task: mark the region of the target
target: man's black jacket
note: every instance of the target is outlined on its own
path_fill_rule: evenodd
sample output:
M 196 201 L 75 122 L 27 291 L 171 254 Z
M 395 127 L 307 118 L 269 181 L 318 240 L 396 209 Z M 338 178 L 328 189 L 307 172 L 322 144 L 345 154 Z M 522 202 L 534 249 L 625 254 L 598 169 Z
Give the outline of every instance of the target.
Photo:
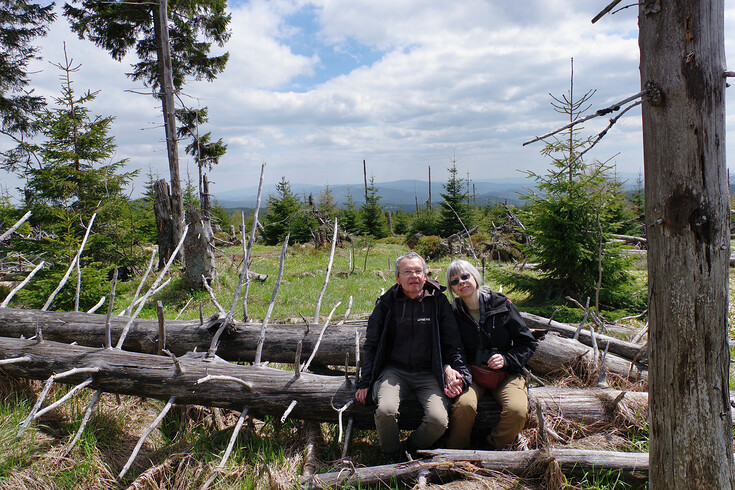
M 389 363 L 396 327 L 395 310 L 402 300 L 423 302 L 423 307 L 430 310 L 433 321 L 433 336 L 431 357 L 432 363 L 431 370 L 443 391 L 445 386 L 443 366 L 448 364 L 462 375 L 466 391 L 471 383 L 471 376 L 464 352 L 462 342 L 454 314 L 441 286 L 435 280 L 427 279 L 424 288 L 424 292 L 420 300 L 411 300 L 406 298 L 399 284 L 393 286 L 376 301 L 375 307 L 369 318 L 364 347 L 364 358 L 362 363 L 360 380 L 357 389 L 370 388 L 366 403 L 372 403 L 372 387 L 381 372 Z

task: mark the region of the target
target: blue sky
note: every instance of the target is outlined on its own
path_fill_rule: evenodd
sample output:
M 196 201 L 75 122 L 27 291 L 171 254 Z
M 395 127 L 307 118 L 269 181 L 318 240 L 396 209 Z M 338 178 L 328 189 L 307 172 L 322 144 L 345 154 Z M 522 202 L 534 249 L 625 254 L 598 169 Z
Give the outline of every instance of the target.
M 549 93 L 560 96 L 569 91 L 570 59 L 574 57 L 575 95 L 594 89 L 591 110 L 605 107 L 640 91 L 636 8 L 624 9 L 593 24 L 589 21 L 610 2 L 606 0 L 530 0 L 523 2 L 472 0 L 450 3 L 437 0 L 256 0 L 230 2 L 232 38 L 225 47 L 231 55 L 227 69 L 212 83 L 191 81 L 182 98 L 188 105 L 209 107 L 210 122 L 204 129 L 229 144 L 228 153 L 209 175 L 214 193 L 257 185 L 261 163 L 267 162 L 265 183 L 277 183 L 283 175 L 292 183 L 352 184 L 362 182 L 362 160 L 377 182 L 404 179 L 426 180 L 430 165 L 434 181 L 443 179 L 453 157 L 461 174 L 476 179 L 523 177 L 519 170 L 544 171 L 549 161 L 540 154 L 541 144 L 522 146 L 523 142 L 564 124 L 564 118 L 551 109 Z M 112 130 L 118 145 L 118 158 L 128 158 L 130 168 L 169 178 L 159 104 L 150 96 L 134 93 L 150 91 L 126 78 L 133 56 L 118 64 L 90 42 L 77 39 L 62 16 L 42 43 L 44 60 L 34 65 L 33 83 L 37 93 L 49 96 L 59 94 L 58 72 L 48 63 L 63 60 L 63 41 L 70 55 L 83 66 L 75 78 L 76 90 L 101 90 L 91 109 L 97 114 L 117 117 Z M 590 159 L 611 160 L 621 172 L 635 174 L 642 170 L 640 108 L 628 112 L 589 155 Z M 726 9 L 726 53 L 733 53 L 735 4 Z M 584 124 L 585 134 L 596 134 L 608 124 L 605 117 Z M 194 162 L 184 154 L 180 145 L 182 173 L 196 173 Z M 735 107 L 728 101 L 728 128 L 735 128 Z M 4 184 L 13 188 L 18 183 L 9 175 Z M 733 137 L 729 137 L 727 151 L 733 155 Z M 133 193 L 138 193 L 145 179 L 140 177 Z

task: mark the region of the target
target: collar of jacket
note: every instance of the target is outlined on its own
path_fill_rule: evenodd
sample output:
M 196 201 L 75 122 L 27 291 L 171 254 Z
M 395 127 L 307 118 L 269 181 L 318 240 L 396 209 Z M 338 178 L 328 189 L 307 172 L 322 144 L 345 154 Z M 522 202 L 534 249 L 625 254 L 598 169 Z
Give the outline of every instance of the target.
M 509 311 L 509 300 L 502 294 L 493 292 L 488 286 L 480 286 L 479 291 L 480 319 L 479 324 L 483 324 L 487 317 Z M 469 310 L 464 301 L 458 298 L 460 301 L 456 302 L 467 316 L 471 317 Z

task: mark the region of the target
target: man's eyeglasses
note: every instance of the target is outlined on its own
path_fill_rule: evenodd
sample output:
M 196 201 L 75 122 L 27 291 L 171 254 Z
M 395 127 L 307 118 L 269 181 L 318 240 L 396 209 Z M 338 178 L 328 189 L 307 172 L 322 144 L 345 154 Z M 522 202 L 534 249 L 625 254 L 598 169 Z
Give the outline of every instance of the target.
M 460 277 L 454 279 L 450 281 L 450 286 L 455 286 L 459 284 L 460 280 L 463 281 L 468 281 L 471 276 L 469 273 L 464 273 L 459 276 Z
M 400 271 L 399 274 L 405 276 L 405 277 L 409 277 L 413 275 L 423 275 L 424 273 L 423 269 L 416 269 L 414 270 L 408 270 Z

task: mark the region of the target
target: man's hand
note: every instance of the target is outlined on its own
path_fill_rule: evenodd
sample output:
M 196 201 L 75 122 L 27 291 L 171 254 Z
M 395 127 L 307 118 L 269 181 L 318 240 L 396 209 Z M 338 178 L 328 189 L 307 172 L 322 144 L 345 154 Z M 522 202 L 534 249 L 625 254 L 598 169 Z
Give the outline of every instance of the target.
M 444 368 L 445 393 L 449 398 L 453 398 L 461 394 L 463 390 L 463 376 L 449 365 L 445 365 Z
M 505 361 L 504 357 L 500 354 L 493 354 L 488 361 L 487 366 L 492 369 L 501 369 L 505 366 Z
M 368 388 L 361 388 L 363 389 L 358 389 L 355 393 L 355 399 L 364 405 L 368 391 Z

